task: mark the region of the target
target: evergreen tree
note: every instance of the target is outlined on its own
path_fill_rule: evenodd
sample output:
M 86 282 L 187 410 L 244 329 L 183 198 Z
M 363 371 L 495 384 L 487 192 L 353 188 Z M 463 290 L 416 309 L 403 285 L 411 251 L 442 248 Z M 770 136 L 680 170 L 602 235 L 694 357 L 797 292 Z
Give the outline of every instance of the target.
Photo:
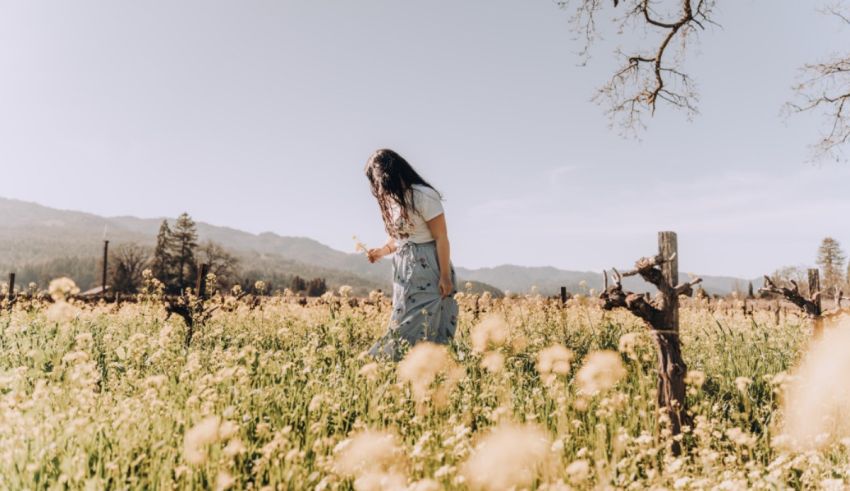
M 327 292 L 327 288 L 326 281 L 322 278 L 315 278 L 307 283 L 306 288 L 306 296 L 313 297 L 318 297 L 322 295 Z
M 290 288 L 295 294 L 303 292 L 307 290 L 307 283 L 304 279 L 297 275 L 291 280 Z
M 174 258 L 171 252 L 172 246 L 172 233 L 167 220 L 163 220 L 157 236 L 153 259 L 151 266 L 154 277 L 167 285 L 173 284 Z
M 197 229 L 195 223 L 186 212 L 180 215 L 175 223 L 173 232 L 171 234 L 170 252 L 173 259 L 174 271 L 174 285 L 178 291 L 182 291 L 193 283 L 196 274 L 195 253 L 197 246 Z
M 822 289 L 826 290 L 842 288 L 844 267 L 846 256 L 837 240 L 827 236 L 822 242 L 818 250 L 817 263 L 820 266 L 823 277 Z

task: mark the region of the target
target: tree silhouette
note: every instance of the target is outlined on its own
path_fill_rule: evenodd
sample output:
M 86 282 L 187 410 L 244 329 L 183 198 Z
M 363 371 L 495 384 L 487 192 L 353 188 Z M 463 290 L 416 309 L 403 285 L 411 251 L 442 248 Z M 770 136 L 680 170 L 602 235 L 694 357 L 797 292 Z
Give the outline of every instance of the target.
M 299 293 L 307 291 L 307 284 L 306 280 L 301 277 L 297 275 L 291 279 L 290 288 L 294 293 Z
M 618 126 L 623 134 L 630 134 L 645 128 L 645 115 L 652 116 L 660 105 L 683 111 L 689 119 L 698 113 L 698 97 L 694 80 L 684 71 L 683 66 L 696 36 L 710 26 L 714 25 L 716 0 L 613 0 L 613 7 L 619 15 L 614 18 L 618 36 L 630 30 L 646 32 L 648 41 L 631 41 L 626 49 L 617 49 L 616 56 L 622 61 L 609 80 L 596 93 L 592 100 L 604 106 L 613 126 Z M 786 105 L 786 113 L 820 112 L 826 121 L 826 132 L 813 147 L 815 158 L 830 156 L 839 158 L 841 148 L 850 142 L 850 52 L 844 52 L 824 61 L 803 66 L 804 80 L 795 86 L 796 100 Z M 585 42 L 581 54 L 586 60 L 591 47 L 598 37 L 597 18 L 607 2 L 602 0 L 563 0 L 557 2 L 560 7 L 570 12 L 573 28 Z M 824 11 L 850 27 L 850 10 L 845 3 L 840 2 Z
M 198 246 L 197 241 L 197 231 L 195 223 L 188 214 L 184 212 L 178 218 L 175 223 L 170 242 L 171 247 L 170 252 L 172 257 L 175 270 L 174 274 L 176 282 L 175 285 L 177 289 L 182 291 L 193 283 L 196 272 L 195 255 L 195 250 Z
M 111 286 L 114 292 L 131 294 L 137 292 L 142 283 L 142 273 L 151 260 L 149 250 L 137 244 L 131 243 L 126 243 L 114 248 L 110 255 L 109 267 L 110 281 Z
M 167 220 L 163 220 L 157 235 L 152 264 L 152 274 L 165 285 L 169 285 L 173 283 L 173 271 L 174 259 L 171 254 L 172 244 L 171 231 Z
M 822 288 L 824 291 L 833 290 L 836 292 L 843 287 L 844 265 L 846 256 L 837 240 L 831 237 L 824 238 L 818 250 L 817 259 L 817 263 L 820 268 L 823 275 L 823 281 Z
M 307 283 L 306 288 L 306 295 L 312 297 L 317 297 L 322 295 L 327 292 L 327 288 L 326 281 L 322 278 L 315 278 Z
M 207 241 L 199 247 L 199 257 L 200 261 L 209 265 L 209 272 L 215 275 L 218 283 L 223 287 L 228 288 L 237 282 L 238 268 L 239 262 L 238 258 L 229 252 L 221 245 L 212 241 Z

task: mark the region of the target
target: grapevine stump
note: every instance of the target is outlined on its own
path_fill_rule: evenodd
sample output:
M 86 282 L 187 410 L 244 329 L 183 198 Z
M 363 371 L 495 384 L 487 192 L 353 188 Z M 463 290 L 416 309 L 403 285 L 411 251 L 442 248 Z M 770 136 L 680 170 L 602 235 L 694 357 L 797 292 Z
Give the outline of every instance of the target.
M 658 380 L 657 403 L 659 409 L 669 420 L 673 436 L 681 434 L 682 426 L 692 426 L 692 420 L 687 410 L 685 380 L 687 366 L 682 356 L 679 332 L 679 295 L 693 296 L 693 287 L 702 281 L 699 277 L 684 283 L 678 283 L 678 266 L 677 237 L 674 232 L 660 232 L 658 237 L 659 251 L 656 256 L 643 258 L 637 261 L 633 270 L 621 273 L 613 269 L 614 285 L 609 285 L 608 272 L 604 272 L 604 290 L 600 295 L 605 310 L 624 308 L 643 320 L 650 329 L 656 344 L 658 360 Z M 623 291 L 622 277 L 639 276 L 656 287 L 659 293 L 652 299 L 649 295 Z M 674 440 L 671 451 L 676 455 L 681 455 L 681 444 Z

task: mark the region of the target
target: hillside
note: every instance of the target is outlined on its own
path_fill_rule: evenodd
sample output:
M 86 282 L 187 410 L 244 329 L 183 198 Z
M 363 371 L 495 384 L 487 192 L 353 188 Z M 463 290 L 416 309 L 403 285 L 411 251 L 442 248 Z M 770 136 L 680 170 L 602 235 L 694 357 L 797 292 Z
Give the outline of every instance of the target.
M 527 292 L 535 285 L 542 294 L 554 295 L 565 285 L 570 292 L 577 292 L 593 289 L 600 290 L 604 284 L 601 272 L 586 272 L 562 270 L 552 267 L 526 267 L 509 265 L 490 268 L 473 269 L 458 268 L 458 274 L 462 277 L 495 285 L 504 290 L 514 292 Z M 714 276 L 703 276 L 703 289 L 712 294 L 728 294 L 737 288 L 745 292 L 750 280 L 730 277 Z M 638 278 L 625 278 L 624 287 L 634 291 L 651 291 L 655 288 Z M 762 285 L 762 279 L 752 280 L 755 289 Z M 687 274 L 679 274 L 683 281 L 688 279 Z
M 132 242 L 152 246 L 162 218 L 104 217 L 76 211 L 60 210 L 22 201 L 0 198 L 0 270 L 30 271 L 29 276 L 40 282 L 46 281 L 43 265 L 94 265 L 100 256 L 104 232 L 113 244 Z M 212 240 L 224 246 L 241 259 L 242 270 L 326 278 L 332 287 L 348 283 L 360 291 L 378 288 L 389 289 L 390 267 L 388 260 L 372 266 L 361 255 L 342 252 L 308 238 L 283 236 L 270 232 L 255 234 L 200 222 L 198 228 L 200 241 Z M 477 290 L 528 292 L 535 285 L 542 294 L 555 295 L 563 285 L 573 293 L 585 288 L 600 288 L 603 280 L 600 273 L 561 270 L 553 267 L 531 267 L 505 265 L 491 268 L 472 269 L 457 267 L 460 282 L 473 281 Z M 706 289 L 711 293 L 726 294 L 737 285 L 744 289 L 750 280 L 722 277 L 704 277 Z M 626 286 L 639 291 L 649 288 L 639 280 L 629 279 Z M 95 281 L 95 272 L 81 279 L 82 286 Z M 29 281 L 26 274 L 21 276 L 21 281 Z

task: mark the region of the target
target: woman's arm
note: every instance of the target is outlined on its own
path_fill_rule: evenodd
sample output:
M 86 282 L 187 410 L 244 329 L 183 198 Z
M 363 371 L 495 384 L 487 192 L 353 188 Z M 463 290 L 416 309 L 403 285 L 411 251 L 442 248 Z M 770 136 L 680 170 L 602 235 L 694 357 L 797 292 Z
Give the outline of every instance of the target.
M 446 222 L 444 213 L 427 222 L 430 231 L 435 240 L 440 272 L 440 292 L 443 298 L 451 295 L 453 288 L 451 274 L 450 245 L 448 237 Z
M 370 249 L 367 253 L 367 257 L 370 263 L 374 263 L 386 256 L 395 252 L 397 248 L 396 241 L 392 236 L 388 236 L 386 243 L 380 248 L 374 249 Z

